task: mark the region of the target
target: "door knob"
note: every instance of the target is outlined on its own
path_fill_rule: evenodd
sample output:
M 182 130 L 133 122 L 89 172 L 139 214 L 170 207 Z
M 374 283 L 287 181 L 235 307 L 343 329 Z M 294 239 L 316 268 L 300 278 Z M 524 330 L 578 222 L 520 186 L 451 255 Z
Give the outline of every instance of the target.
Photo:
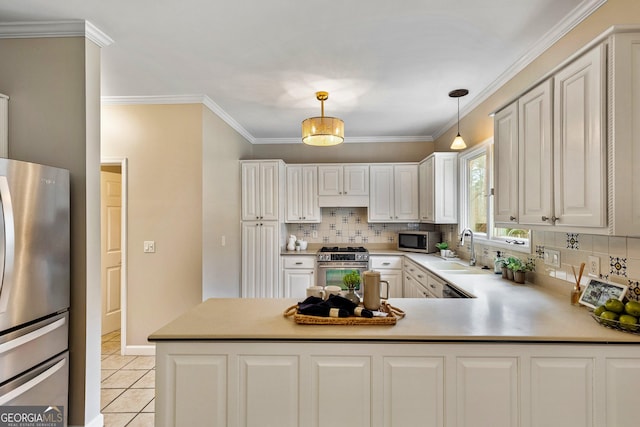
M 516 219 L 516 217 L 514 216 L 510 216 L 510 220 L 513 221 L 517 220 Z

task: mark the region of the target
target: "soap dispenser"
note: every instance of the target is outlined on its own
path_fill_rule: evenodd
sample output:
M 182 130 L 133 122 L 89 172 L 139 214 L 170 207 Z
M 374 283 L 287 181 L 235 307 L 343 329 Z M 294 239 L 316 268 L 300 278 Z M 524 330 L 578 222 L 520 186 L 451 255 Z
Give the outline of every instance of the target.
M 504 265 L 504 259 L 502 256 L 501 251 L 496 251 L 497 255 L 494 262 L 494 273 L 497 274 L 502 274 L 502 268 Z

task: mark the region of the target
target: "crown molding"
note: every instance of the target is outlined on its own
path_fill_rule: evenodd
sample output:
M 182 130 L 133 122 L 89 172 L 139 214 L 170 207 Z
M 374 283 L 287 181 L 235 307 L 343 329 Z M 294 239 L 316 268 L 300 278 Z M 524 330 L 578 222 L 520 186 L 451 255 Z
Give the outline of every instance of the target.
M 604 4 L 608 0 L 585 0 L 573 10 L 573 11 L 551 29 L 537 42 L 529 49 L 527 49 L 527 53 L 503 72 L 500 76 L 489 85 L 460 110 L 460 119 L 461 119 L 476 108 L 485 101 L 501 87 L 520 72 L 554 44 Z M 434 140 L 438 138 L 446 132 L 457 123 L 457 119 L 453 119 L 445 124 L 434 136 Z
M 385 136 L 381 137 L 345 137 L 344 143 L 352 144 L 355 143 L 380 143 L 387 142 L 385 143 L 406 142 L 432 142 L 434 139 L 430 136 Z M 255 138 L 253 143 L 257 145 L 262 144 L 298 144 L 302 143 L 301 138 Z
M 209 97 L 205 95 L 185 95 L 147 96 L 104 96 L 100 99 L 103 105 L 133 105 L 174 104 L 189 104 L 200 103 L 205 106 L 241 135 L 249 142 L 256 145 L 277 144 L 297 144 L 301 143 L 301 138 L 256 138 L 252 135 Z M 346 137 L 344 143 L 350 143 L 415 142 L 431 142 L 435 139 L 431 136 L 385 136 L 377 137 Z
M 203 98 L 203 104 L 209 109 L 248 141 L 253 144 L 255 144 L 256 138 L 234 119 L 216 103 L 212 99 L 205 95 Z
M 150 105 L 159 104 L 204 104 L 205 95 L 189 94 L 183 95 L 169 95 L 147 96 L 101 96 L 101 103 L 104 105 L 133 105 L 146 104 Z
M 104 96 L 100 98 L 103 105 L 136 105 L 145 104 L 149 105 L 156 104 L 192 104 L 196 103 L 204 105 L 248 141 L 254 145 L 256 138 L 252 135 L 241 125 L 209 97 L 206 95 L 168 95 L 164 96 Z
M 32 38 L 77 37 L 85 37 L 93 42 L 101 48 L 111 45 L 114 41 L 107 34 L 103 32 L 89 21 L 81 20 L 68 20 L 64 21 L 40 21 L 10 22 L 0 23 L 0 38 Z

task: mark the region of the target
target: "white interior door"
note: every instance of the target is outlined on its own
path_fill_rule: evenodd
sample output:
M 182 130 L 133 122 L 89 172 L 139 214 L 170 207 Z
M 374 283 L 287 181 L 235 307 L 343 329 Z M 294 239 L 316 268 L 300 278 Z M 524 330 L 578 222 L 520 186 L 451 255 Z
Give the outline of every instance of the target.
M 121 325 L 121 278 L 122 260 L 121 224 L 122 178 L 120 173 L 102 170 L 101 175 L 101 276 L 102 302 L 102 334 L 111 332 L 120 329 Z

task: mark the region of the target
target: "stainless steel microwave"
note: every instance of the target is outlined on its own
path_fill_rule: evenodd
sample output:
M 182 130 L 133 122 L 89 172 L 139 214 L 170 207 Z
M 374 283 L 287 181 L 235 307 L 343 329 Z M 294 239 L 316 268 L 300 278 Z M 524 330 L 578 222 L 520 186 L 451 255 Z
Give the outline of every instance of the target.
M 398 250 L 413 252 L 430 253 L 437 252 L 438 250 L 435 245 L 441 241 L 441 232 L 435 231 L 402 231 L 398 233 L 397 245 Z

